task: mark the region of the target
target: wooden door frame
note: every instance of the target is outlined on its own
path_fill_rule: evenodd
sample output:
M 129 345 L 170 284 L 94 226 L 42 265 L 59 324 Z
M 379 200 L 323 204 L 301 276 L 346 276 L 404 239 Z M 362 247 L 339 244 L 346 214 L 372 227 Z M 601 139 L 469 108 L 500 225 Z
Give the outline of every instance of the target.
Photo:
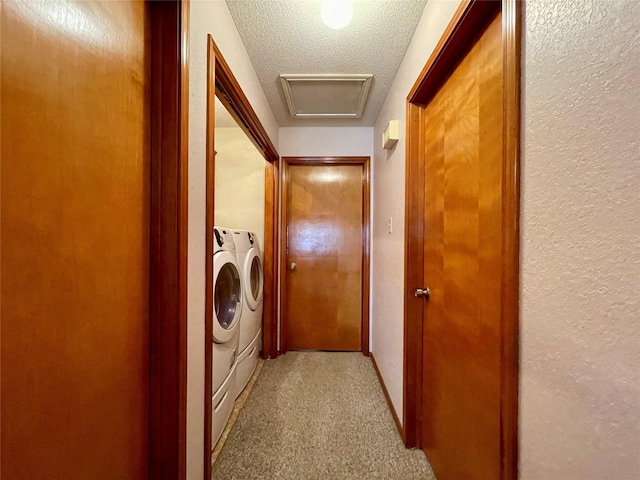
M 165 2 L 149 2 L 151 30 L 150 135 L 151 176 L 150 189 L 150 241 L 149 376 L 149 479 L 184 480 L 186 476 L 187 294 L 188 110 L 189 90 L 188 59 L 189 51 L 189 0 L 176 0 Z
M 280 237 L 283 241 L 280 247 L 280 273 L 280 303 L 281 307 L 280 316 L 280 347 L 278 354 L 286 353 L 287 349 L 286 340 L 287 319 L 286 310 L 287 275 L 283 273 L 287 271 L 287 256 L 288 200 L 289 167 L 293 165 L 300 166 L 358 165 L 363 167 L 362 183 L 363 187 L 363 222 L 362 226 L 363 232 L 362 259 L 362 303 L 361 350 L 364 356 L 368 356 L 370 352 L 369 347 L 370 256 L 370 157 L 360 156 L 347 156 L 339 157 L 282 157 L 282 189 L 281 226 Z
M 276 357 L 275 332 L 277 328 L 277 260 L 277 231 L 276 224 L 278 208 L 278 176 L 279 156 L 267 133 L 214 40 L 212 36 L 208 35 L 207 93 L 206 144 L 206 256 L 204 260 L 206 265 L 205 323 L 205 416 L 204 433 L 205 479 L 211 478 L 211 466 L 212 434 L 211 430 L 212 408 L 212 359 L 213 325 L 213 245 L 215 185 L 215 96 L 219 99 L 263 156 L 268 163 L 265 172 L 265 233 L 264 240 L 263 337 L 262 358 Z
M 518 449 L 519 292 L 520 112 L 520 70 L 521 2 L 517 0 L 488 1 L 464 0 L 457 11 L 407 97 L 407 123 L 405 225 L 404 356 L 403 428 L 406 447 L 422 447 L 421 430 L 423 332 L 422 317 L 424 301 L 414 298 L 415 288 L 423 286 L 424 258 L 423 253 L 425 154 L 422 130 L 424 108 L 446 80 L 492 19 L 502 10 L 502 37 L 504 82 L 503 169 L 502 229 L 503 233 L 501 287 L 501 338 L 501 439 L 501 480 L 517 479 Z

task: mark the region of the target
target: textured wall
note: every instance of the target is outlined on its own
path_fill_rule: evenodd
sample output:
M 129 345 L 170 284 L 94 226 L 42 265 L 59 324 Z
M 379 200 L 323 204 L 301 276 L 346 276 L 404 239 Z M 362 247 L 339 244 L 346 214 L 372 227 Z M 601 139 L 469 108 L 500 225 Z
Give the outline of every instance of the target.
M 216 147 L 215 184 L 215 203 L 214 222 L 216 226 L 253 231 L 257 234 L 261 251 L 264 247 L 264 231 L 265 209 L 264 195 L 265 191 L 265 167 L 267 162 L 240 127 L 215 128 Z
M 526 31 L 524 44 L 523 177 L 521 339 L 521 476 L 524 480 L 554 479 L 563 480 L 637 479 L 640 471 L 640 241 L 640 114 L 640 2 L 580 0 L 570 1 L 528 0 L 525 7 Z
M 402 403 L 403 387 L 403 348 L 404 229 L 405 175 L 405 136 L 406 97 L 436 45 L 458 6 L 459 2 L 430 0 L 427 4 L 389 93 L 382 107 L 374 128 L 373 222 L 372 281 L 372 351 L 398 416 L 402 421 L 403 407 Z M 389 120 L 399 120 L 400 139 L 392 150 L 382 150 L 381 138 Z M 392 218 L 393 232 L 388 234 L 387 223 L 388 217 Z
M 372 156 L 372 136 L 373 132 L 371 127 L 287 127 L 280 129 L 279 146 L 279 152 L 281 156 Z
M 187 430 L 187 479 L 192 480 L 202 480 L 204 468 L 203 446 L 204 438 L 204 318 L 205 300 L 205 184 L 206 122 L 207 40 L 207 33 L 212 35 L 274 144 L 278 143 L 278 128 L 238 33 L 224 1 L 195 1 L 190 3 L 190 35 L 189 162 L 188 287 Z

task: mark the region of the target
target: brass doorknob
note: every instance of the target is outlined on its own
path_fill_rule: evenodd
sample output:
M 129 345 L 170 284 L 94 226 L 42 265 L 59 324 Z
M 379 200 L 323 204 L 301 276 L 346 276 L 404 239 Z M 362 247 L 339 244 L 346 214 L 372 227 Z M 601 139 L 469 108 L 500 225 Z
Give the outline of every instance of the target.
M 295 270 L 297 266 L 295 262 L 291 262 L 290 266 L 290 270 L 293 271 Z
M 421 298 L 420 297 L 428 299 L 430 296 L 430 291 L 428 287 L 423 287 L 425 288 L 417 288 L 414 293 L 415 297 Z

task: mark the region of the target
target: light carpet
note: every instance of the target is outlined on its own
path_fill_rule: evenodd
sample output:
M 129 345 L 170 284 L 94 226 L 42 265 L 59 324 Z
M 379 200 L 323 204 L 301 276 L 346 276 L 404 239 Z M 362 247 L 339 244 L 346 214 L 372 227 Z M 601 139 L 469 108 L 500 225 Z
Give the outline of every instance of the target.
M 422 451 L 406 449 L 399 436 L 370 359 L 359 353 L 327 352 L 290 352 L 265 363 L 214 465 L 212 478 L 217 480 L 250 479 L 286 480 L 365 479 L 406 480 L 435 478 Z

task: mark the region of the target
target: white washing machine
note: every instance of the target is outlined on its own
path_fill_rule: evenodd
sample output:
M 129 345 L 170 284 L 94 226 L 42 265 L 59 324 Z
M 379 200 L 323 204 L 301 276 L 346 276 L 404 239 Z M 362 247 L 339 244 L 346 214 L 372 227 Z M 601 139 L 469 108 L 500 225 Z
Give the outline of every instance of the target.
M 213 296 L 214 305 L 213 326 L 213 355 L 212 362 L 213 420 L 212 445 L 216 444 L 229 418 L 235 399 L 235 391 L 236 367 L 238 355 L 241 314 L 243 307 L 243 291 L 239 266 L 237 262 L 236 251 L 231 230 L 221 227 L 214 227 L 213 283 L 214 287 Z
M 263 264 L 258 239 L 255 233 L 244 230 L 234 230 L 233 234 L 238 262 L 240 268 L 244 302 L 240 324 L 239 353 L 236 382 L 236 397 L 240 394 L 247 384 L 257 364 L 258 356 L 261 346 L 264 279 Z

